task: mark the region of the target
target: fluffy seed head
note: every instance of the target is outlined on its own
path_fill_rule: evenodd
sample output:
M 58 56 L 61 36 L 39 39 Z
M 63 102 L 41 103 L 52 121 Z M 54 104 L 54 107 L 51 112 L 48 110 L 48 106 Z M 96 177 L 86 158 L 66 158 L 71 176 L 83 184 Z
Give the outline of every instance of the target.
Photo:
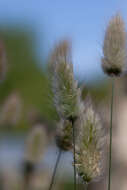
M 25 153 L 25 160 L 31 162 L 29 163 L 33 163 L 33 164 L 38 162 L 41 158 L 42 154 L 44 150 L 44 148 L 46 144 L 46 133 L 43 126 L 39 124 L 36 126 L 35 126 L 29 135 L 27 139 Z
M 73 70 L 73 66 L 71 60 L 71 50 L 70 45 L 68 41 L 63 41 L 59 43 L 54 50 L 51 57 L 50 56 L 50 61 L 53 75 L 52 80 L 52 88 L 54 95 L 54 103 L 56 107 L 58 113 L 61 118 L 66 119 L 77 117 L 79 114 L 81 108 L 80 104 L 80 90 L 77 86 L 77 82 L 74 79 Z
M 102 165 L 103 159 L 103 151 L 105 139 L 104 134 L 100 120 L 98 116 L 95 112 L 92 106 L 91 101 L 89 101 L 88 106 L 87 104 L 85 112 L 81 120 L 81 127 L 77 141 L 76 152 L 76 166 L 78 173 L 81 178 L 85 183 L 89 183 L 89 182 L 98 180 L 103 174 L 103 163 Z
M 124 22 L 122 18 L 118 13 L 117 15 L 113 17 L 110 21 L 106 30 L 104 41 L 103 49 L 102 66 L 103 70 L 107 75 L 112 76 L 119 76 L 127 69 L 126 66 L 126 35 L 125 26 Z
M 56 143 L 59 148 L 65 151 L 67 151 L 71 149 L 72 147 L 72 123 L 68 120 L 61 120 L 58 124 L 56 138 Z

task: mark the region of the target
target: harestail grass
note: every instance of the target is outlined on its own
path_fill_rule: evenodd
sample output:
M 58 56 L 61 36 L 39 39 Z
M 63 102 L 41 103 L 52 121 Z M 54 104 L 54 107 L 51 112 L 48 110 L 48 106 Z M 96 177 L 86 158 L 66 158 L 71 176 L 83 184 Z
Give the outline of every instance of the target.
M 126 71 L 127 67 L 126 62 L 127 64 L 126 46 L 126 36 L 125 25 L 123 20 L 119 13 L 115 15 L 110 21 L 106 30 L 105 35 L 103 47 L 103 48 L 102 67 L 104 72 L 105 73 L 109 76 L 115 77 L 120 76 Z
M 111 188 L 111 176 L 112 158 L 112 138 L 113 112 L 113 108 L 114 90 L 114 78 L 122 75 L 126 72 L 127 66 L 127 62 L 126 43 L 126 37 L 125 24 L 120 14 L 116 14 L 110 21 L 106 30 L 105 35 L 104 41 L 103 50 L 102 67 L 105 74 L 106 73 L 108 76 L 113 77 L 112 80 L 112 88 L 111 107 L 110 126 L 110 136 L 109 155 L 109 169 L 108 186 L 108 190 L 112 189 Z
M 89 186 L 87 185 L 93 181 L 97 181 L 103 176 L 104 172 L 104 148 L 106 136 L 105 137 L 105 132 L 98 114 L 94 111 L 90 97 L 86 99 L 85 111 L 83 115 L 81 116 L 80 127 L 79 135 L 78 135 L 76 147 L 76 168 L 81 179 L 84 184 L 85 184 L 86 188 Z
M 63 128 L 57 137 L 57 144 L 60 150 L 67 150 L 71 147 L 70 142 L 71 138 L 73 141 L 74 163 L 74 189 L 76 189 L 76 178 L 75 157 L 75 129 L 74 124 L 76 120 L 76 119 L 83 111 L 83 106 L 80 99 L 81 95 L 80 89 L 78 88 L 77 81 L 74 80 L 73 67 L 71 57 L 71 49 L 69 41 L 65 40 L 63 40 L 55 47 L 50 57 L 50 65 L 52 76 L 52 89 L 54 97 L 54 104 L 56 108 L 58 114 L 60 118 L 60 120 L 62 119 L 64 123 Z M 72 131 L 70 130 L 72 127 Z M 57 161 L 59 160 L 58 158 Z

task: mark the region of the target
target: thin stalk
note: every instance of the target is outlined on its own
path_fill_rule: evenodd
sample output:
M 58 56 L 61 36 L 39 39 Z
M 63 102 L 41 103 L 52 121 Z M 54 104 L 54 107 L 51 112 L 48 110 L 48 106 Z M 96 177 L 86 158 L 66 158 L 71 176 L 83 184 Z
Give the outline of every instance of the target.
M 85 186 L 85 190 L 88 190 L 88 183 L 86 183 Z
M 114 79 L 112 79 L 112 88 L 111 103 L 111 108 L 110 123 L 110 138 L 109 153 L 109 169 L 108 184 L 108 190 L 110 190 L 111 186 L 111 175 L 112 161 L 112 125 L 113 121 L 112 123 L 113 119 L 113 107 L 114 93 Z
M 56 174 L 56 173 L 60 159 L 62 154 L 62 150 L 60 148 L 58 154 L 57 158 L 54 169 L 52 176 L 51 181 L 49 188 L 49 190 L 51 190 L 53 186 Z
M 74 161 L 73 165 L 74 169 L 74 190 L 76 190 L 76 184 L 77 186 L 76 181 L 76 165 L 75 152 L 75 130 L 74 123 L 74 119 L 72 119 L 72 123 L 73 135 L 73 146 L 74 158 L 73 156 Z

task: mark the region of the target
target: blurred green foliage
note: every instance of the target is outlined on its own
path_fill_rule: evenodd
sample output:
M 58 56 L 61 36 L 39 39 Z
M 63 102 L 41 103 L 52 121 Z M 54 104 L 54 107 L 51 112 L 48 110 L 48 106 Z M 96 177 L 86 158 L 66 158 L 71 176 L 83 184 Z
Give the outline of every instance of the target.
M 20 129 L 27 128 L 29 125 L 27 118 L 29 112 L 33 109 L 40 113 L 40 116 L 47 119 L 47 120 L 51 120 L 55 117 L 56 117 L 55 109 L 53 108 L 50 96 L 51 92 L 50 91 L 49 85 L 49 81 L 46 70 L 43 62 L 41 66 L 40 66 L 37 60 L 37 58 L 35 54 L 34 35 L 24 30 L 13 28 L 15 29 L 9 28 L 8 29 L 0 31 L 0 36 L 5 46 L 7 57 L 7 61 L 8 71 L 6 77 L 6 78 L 0 85 L 0 104 L 2 105 L 3 101 L 13 92 L 15 92 L 15 91 L 19 93 L 21 97 L 23 105 L 23 110 L 21 120 L 18 125 L 17 127 Z
M 103 101 L 107 101 L 109 98 L 110 88 L 110 84 L 108 80 L 102 80 L 101 82 L 93 81 L 92 85 L 91 83 L 86 86 L 84 86 L 84 88 L 82 90 L 82 98 L 85 99 L 85 98 L 89 93 L 92 97 L 92 100 L 93 98 L 95 104 L 100 104 L 102 100 Z

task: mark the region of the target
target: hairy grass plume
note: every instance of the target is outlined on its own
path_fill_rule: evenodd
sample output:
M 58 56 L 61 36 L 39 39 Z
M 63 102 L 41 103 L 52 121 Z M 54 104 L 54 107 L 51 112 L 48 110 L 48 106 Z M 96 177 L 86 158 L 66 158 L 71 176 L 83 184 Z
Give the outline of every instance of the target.
M 103 174 L 103 168 L 104 162 L 103 164 L 104 146 L 105 140 L 104 131 L 99 117 L 95 112 L 92 105 L 91 99 L 89 97 L 89 100 L 87 99 L 85 112 L 81 119 L 81 126 L 78 137 L 76 147 L 76 167 L 79 175 L 85 184 L 86 183 L 90 183 L 88 182 L 99 180 L 99 179 Z
M 116 14 L 110 21 L 106 30 L 105 35 L 103 47 L 103 48 L 102 67 L 104 72 L 105 73 L 110 76 L 119 76 L 124 73 L 127 68 L 126 67 L 127 62 L 126 45 L 126 35 L 125 24 L 120 14 Z
M 69 42 L 65 40 L 66 41 L 61 41 L 54 49 L 50 58 L 50 61 L 53 74 L 52 81 L 52 88 L 54 96 L 54 103 L 57 111 L 60 117 L 60 118 L 67 119 L 74 118 L 78 116 L 82 110 L 80 104 L 80 95 L 81 93 L 79 87 L 78 89 L 77 81 L 74 80 L 73 67 L 71 59 L 71 48 Z

